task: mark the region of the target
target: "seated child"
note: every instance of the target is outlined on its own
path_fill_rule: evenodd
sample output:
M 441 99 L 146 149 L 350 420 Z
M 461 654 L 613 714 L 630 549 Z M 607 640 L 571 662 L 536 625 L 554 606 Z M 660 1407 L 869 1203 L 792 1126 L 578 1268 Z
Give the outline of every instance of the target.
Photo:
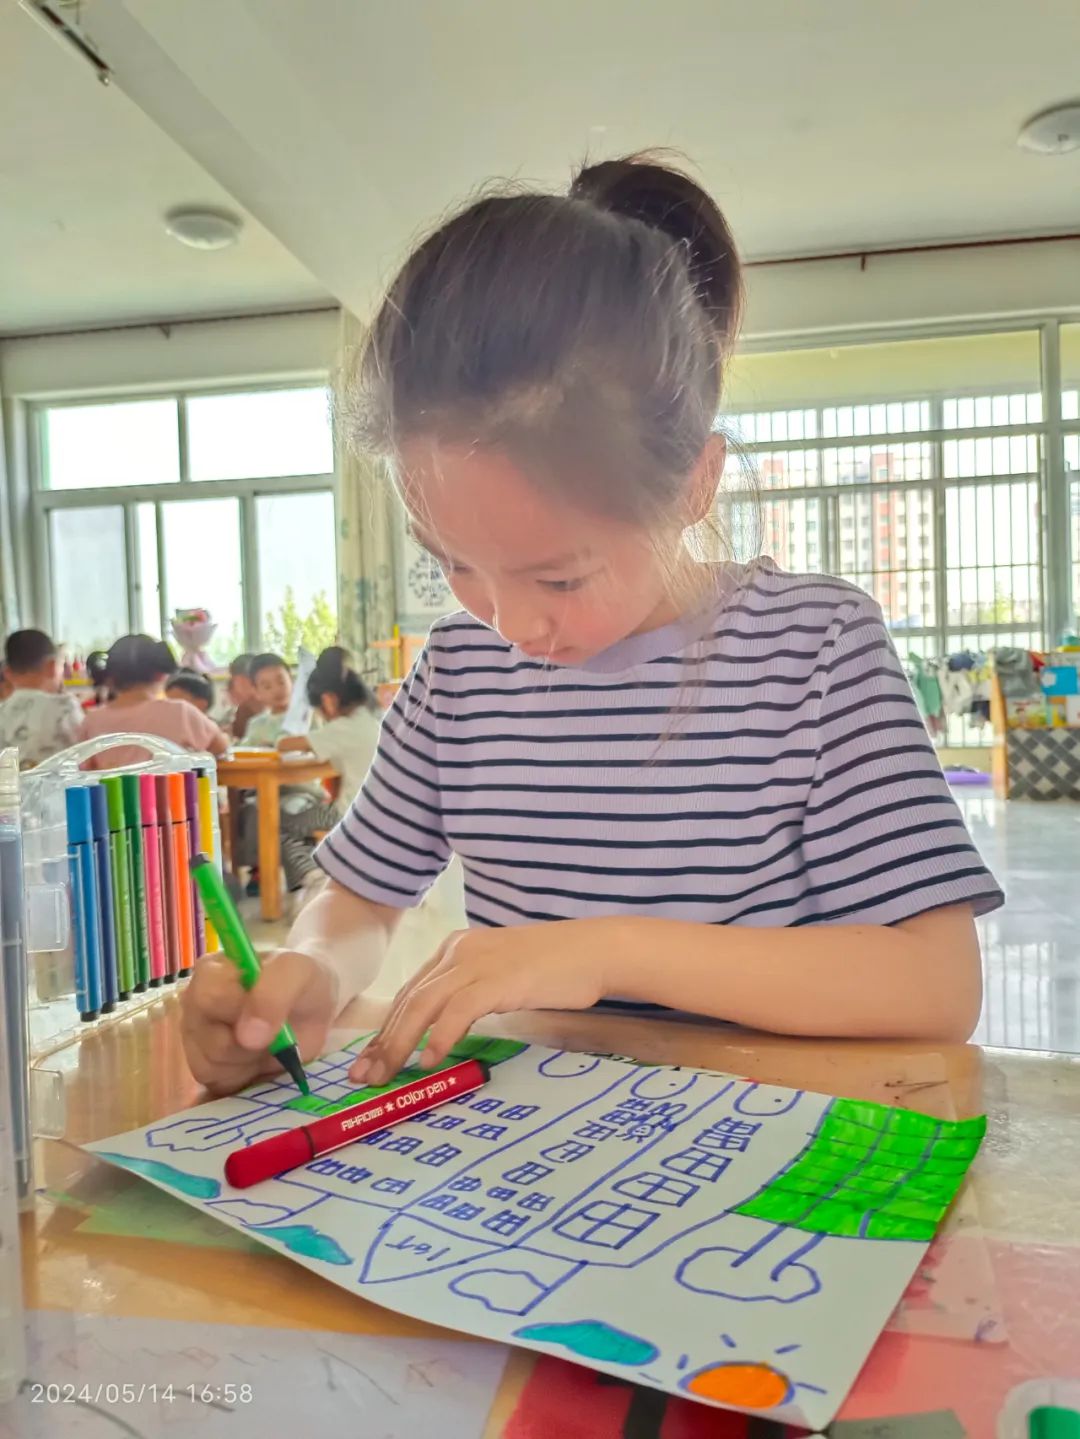
M 77 742 L 82 719 L 82 710 L 77 698 L 62 690 L 62 665 L 55 645 L 49 636 L 36 628 L 13 632 L 5 643 L 4 670 L 11 687 L 11 695 L 0 703 L 0 748 L 18 747 L 21 767 L 30 767 Z
M 336 767 L 340 777 L 336 802 L 331 804 L 312 790 L 297 788 L 283 794 L 281 809 L 281 852 L 288 888 L 295 893 L 319 873 L 313 858 L 317 835 L 334 827 L 361 788 L 377 748 L 379 735 L 378 707 L 365 682 L 349 667 L 347 651 L 337 645 L 323 651 L 307 684 L 307 697 L 326 722 L 306 736 L 288 736 L 278 739 L 277 748 L 280 753 L 309 753 Z
M 247 722 L 244 743 L 251 746 L 273 747 L 279 737 L 292 696 L 293 685 L 291 673 L 283 658 L 273 653 L 265 653 L 255 657 L 250 664 L 248 672 L 256 700 L 263 708 Z
M 248 725 L 253 718 L 262 712 L 263 706 L 256 697 L 250 673 L 251 665 L 255 657 L 247 652 L 234 657 L 229 666 L 229 678 L 225 692 L 226 706 L 222 714 L 215 716 L 235 742 L 245 738 Z
M 207 676 L 188 669 L 180 669 L 170 676 L 165 686 L 166 699 L 175 700 L 191 705 L 202 714 L 209 715 L 214 703 L 214 687 L 212 682 Z
M 307 735 L 282 737 L 277 742 L 278 751 L 284 753 L 309 753 L 334 766 L 341 777 L 337 802 L 345 810 L 361 788 L 377 748 L 380 728 L 380 711 L 373 694 L 360 676 L 349 666 L 349 654 L 343 647 L 333 646 L 322 651 L 307 684 L 308 700 L 325 721 L 321 726 Z
M 220 728 L 192 705 L 165 698 L 165 681 L 176 672 L 176 661 L 168 644 L 141 634 L 122 637 L 108 650 L 107 675 L 115 699 L 86 713 L 80 738 L 88 739 L 107 734 L 144 733 L 171 740 L 189 751 L 223 756 L 229 746 Z M 88 764 L 87 768 L 113 768 L 145 759 L 145 749 L 136 745 L 117 745 L 97 755 Z

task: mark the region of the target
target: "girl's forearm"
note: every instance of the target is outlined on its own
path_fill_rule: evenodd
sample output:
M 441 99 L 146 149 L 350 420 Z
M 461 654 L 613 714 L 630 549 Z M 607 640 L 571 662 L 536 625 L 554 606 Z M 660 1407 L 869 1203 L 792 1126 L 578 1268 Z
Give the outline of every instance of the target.
M 311 957 L 327 965 L 338 979 L 338 1013 L 354 998 L 368 988 L 378 975 L 402 911 L 368 902 L 329 879 L 323 888 L 303 909 L 292 926 L 285 947 Z
M 789 1034 L 964 1041 L 975 1027 L 981 1002 L 981 972 L 977 936 L 970 908 L 962 905 L 936 910 L 890 927 L 861 924 L 760 929 L 716 926 L 666 919 L 614 918 L 605 963 L 605 993 L 726 1019 L 749 1027 Z

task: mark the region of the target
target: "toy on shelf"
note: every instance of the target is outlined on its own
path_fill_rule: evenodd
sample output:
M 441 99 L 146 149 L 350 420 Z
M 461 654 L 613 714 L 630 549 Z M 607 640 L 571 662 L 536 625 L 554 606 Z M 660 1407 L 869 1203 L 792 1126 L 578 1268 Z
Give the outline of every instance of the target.
M 176 610 L 171 622 L 172 633 L 182 649 L 180 667 L 208 674 L 215 672 L 216 666 L 205 648 L 218 627 L 205 608 Z

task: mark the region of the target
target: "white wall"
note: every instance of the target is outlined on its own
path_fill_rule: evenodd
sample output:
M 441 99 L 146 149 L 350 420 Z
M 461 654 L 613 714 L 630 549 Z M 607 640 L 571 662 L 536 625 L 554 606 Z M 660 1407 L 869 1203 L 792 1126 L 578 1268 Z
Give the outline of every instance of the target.
M 788 334 L 814 334 L 850 328 L 875 329 L 914 324 L 960 322 L 1080 310 L 1080 244 L 1077 240 L 961 251 L 943 251 L 920 255 L 869 257 L 863 269 L 859 260 L 820 261 L 748 270 L 748 303 L 743 335 L 756 347 L 768 348 L 770 337 Z
M 40 398 L 68 394 L 310 377 L 332 371 L 336 364 L 339 333 L 339 312 L 331 309 L 300 313 L 119 329 L 0 340 L 0 391 L 8 398 Z

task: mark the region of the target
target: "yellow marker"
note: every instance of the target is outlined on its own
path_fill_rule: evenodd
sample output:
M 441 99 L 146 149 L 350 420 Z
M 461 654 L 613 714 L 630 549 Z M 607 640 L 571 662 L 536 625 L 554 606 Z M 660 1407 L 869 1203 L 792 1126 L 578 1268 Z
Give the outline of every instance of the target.
M 216 849 L 212 786 L 209 776 L 201 772 L 197 772 L 197 788 L 199 831 L 202 851 L 212 858 L 216 858 Z M 220 940 L 208 914 L 204 916 L 205 938 L 207 952 L 212 953 L 220 949 Z

